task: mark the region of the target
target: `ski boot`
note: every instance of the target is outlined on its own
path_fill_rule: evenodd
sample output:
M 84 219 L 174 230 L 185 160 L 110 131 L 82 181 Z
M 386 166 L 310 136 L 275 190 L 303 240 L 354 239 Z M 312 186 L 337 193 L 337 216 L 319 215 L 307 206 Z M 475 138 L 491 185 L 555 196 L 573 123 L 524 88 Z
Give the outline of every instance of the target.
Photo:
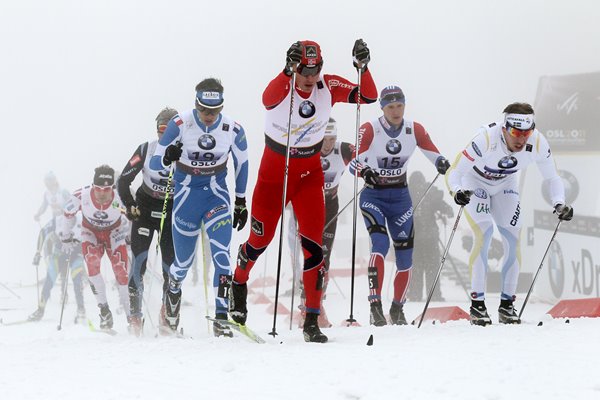
M 215 337 L 225 336 L 226 337 L 233 337 L 233 333 L 231 329 L 228 325 L 222 324 L 216 321 L 214 322 L 213 323 L 213 332 Z M 227 314 L 222 313 L 218 313 L 215 317 L 216 320 L 227 320 Z
M 506 300 L 502 299 L 499 306 L 498 313 L 499 323 L 504 324 L 519 324 L 522 322 L 516 313 L 516 311 L 514 308 L 512 300 Z
M 370 324 L 379 327 L 387 325 L 387 321 L 382 309 L 382 304 L 380 300 L 375 300 L 370 303 Z
M 180 289 L 176 294 L 168 290 L 165 296 L 165 301 L 164 305 L 165 309 L 165 321 L 167 325 L 167 328 L 176 333 L 178 327 L 180 316 L 181 299 L 182 293 Z
M 321 332 L 318 325 L 318 314 L 314 313 L 307 312 L 303 330 L 303 334 L 305 342 L 327 343 L 328 337 Z
M 470 322 L 472 325 L 483 326 L 489 325 L 492 323 L 491 319 L 488 314 L 484 301 L 472 300 L 472 304 L 470 308 Z
M 406 318 L 403 311 L 403 304 L 399 304 L 393 301 L 389 312 L 391 323 L 394 325 L 408 325 Z
M 37 310 L 32 313 L 28 318 L 28 321 L 35 322 L 39 321 L 43 318 L 45 310 L 45 308 L 40 306 L 39 306 Z
M 132 316 L 128 317 L 128 330 L 130 334 L 136 337 L 140 337 L 142 336 L 143 328 L 143 320 L 141 316 Z
M 85 324 L 86 320 L 86 313 L 84 308 L 78 308 L 77 311 L 76 315 L 74 319 L 74 323 L 76 324 L 81 323 L 81 324 Z
M 100 315 L 100 329 L 112 329 L 113 327 L 113 318 L 111 310 L 109 308 L 108 304 L 104 303 L 106 304 L 99 304 L 100 312 L 99 317 Z
M 244 326 L 247 318 L 247 284 L 238 284 L 232 281 L 230 296 L 229 307 L 229 311 L 232 319 L 236 322 Z

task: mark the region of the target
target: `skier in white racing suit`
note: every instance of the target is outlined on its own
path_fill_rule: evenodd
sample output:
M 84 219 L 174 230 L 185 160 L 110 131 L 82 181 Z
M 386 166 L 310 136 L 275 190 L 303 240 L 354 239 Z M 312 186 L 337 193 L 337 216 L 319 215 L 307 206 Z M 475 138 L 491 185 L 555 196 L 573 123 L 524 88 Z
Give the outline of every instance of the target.
M 102 165 L 95 169 L 93 184 L 77 190 L 66 204 L 64 209 L 65 221 L 60 232 L 61 241 L 66 244 L 73 243 L 73 228 L 75 224 L 75 215 L 80 211 L 82 215 L 81 244 L 83 256 L 87 267 L 90 285 L 100 307 L 100 329 L 111 329 L 113 325 L 113 317 L 107 301 L 106 286 L 100 271 L 102 257 L 105 252 L 109 257 L 116 280 L 121 304 L 129 321 L 130 311 L 128 287 L 128 250 L 126 240 L 130 228 L 127 220 L 123 214 L 124 206 L 114 190 L 115 180 L 114 170 L 109 165 Z
M 521 323 L 513 306 L 521 262 L 519 242 L 521 223 L 521 211 L 517 172 L 535 162 L 548 185 L 554 210 L 559 219 L 569 221 L 573 215 L 573 208 L 565 204 L 564 185 L 556 170 L 555 163 L 547 140 L 535 127 L 534 109 L 528 103 L 512 103 L 504 109 L 504 121 L 481 127 L 468 145 L 457 157 L 447 177 L 447 183 L 456 203 L 464 207 L 464 212 L 475 238 L 469 263 L 472 273 L 472 284 L 470 316 L 472 325 L 487 325 L 492 323 L 484 302 L 488 264 L 488 252 L 495 223 L 502 237 L 504 252 L 502 267 L 501 299 L 498 311 L 500 323 L 507 324 Z

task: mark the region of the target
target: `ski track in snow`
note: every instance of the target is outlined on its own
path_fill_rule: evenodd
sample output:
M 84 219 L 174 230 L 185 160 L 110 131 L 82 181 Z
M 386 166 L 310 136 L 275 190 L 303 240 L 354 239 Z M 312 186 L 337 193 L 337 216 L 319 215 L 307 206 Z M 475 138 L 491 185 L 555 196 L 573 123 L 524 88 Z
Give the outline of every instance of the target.
M 144 337 L 137 339 L 128 335 L 124 315 L 113 309 L 118 336 L 93 334 L 86 326 L 73 324 L 75 304 L 67 304 L 62 331 L 56 331 L 61 306 L 52 298 L 42 322 L 0 327 L 0 351 L 3 366 L 0 375 L 1 399 L 190 399 L 225 395 L 232 398 L 273 399 L 405 399 L 600 399 L 599 358 L 600 321 L 593 319 L 572 319 L 569 324 L 543 315 L 551 306 L 535 303 L 528 304 L 521 326 L 472 327 L 465 320 L 436 325 L 426 320 L 419 330 L 416 326 L 389 326 L 378 328 L 368 326 L 367 308 L 361 297 L 356 299 L 354 316 L 363 326 L 350 328 L 339 326 L 323 330 L 331 338 L 328 344 L 304 343 L 300 329 L 289 330 L 289 317 L 283 313 L 278 316 L 278 335 L 274 338 L 268 334 L 272 327 L 272 315 L 267 313 L 265 305 L 250 305 L 248 325 L 268 342 L 260 346 L 237 334 L 233 339 L 213 337 L 208 331 L 198 289 L 187 289 L 190 299 L 182 309 L 181 325 L 187 338 L 155 337 L 156 330 L 146 321 Z M 327 309 L 331 320 L 340 323 L 348 316 L 348 303 L 330 294 Z M 23 300 L 10 299 L 2 294 L 2 303 L 21 309 L 2 311 L 1 316 L 6 323 L 26 317 Z M 422 312 L 423 303 L 406 303 L 407 318 L 413 319 Z M 90 293 L 86 293 L 88 316 L 97 324 L 97 316 Z M 487 301 L 492 318 L 496 323 L 495 298 Z M 36 299 L 31 288 L 20 289 L 23 298 Z M 457 305 L 467 311 L 468 303 L 461 301 L 437 305 Z M 370 334 L 374 335 L 374 345 L 365 345 Z M 281 304 L 289 304 L 289 297 L 281 297 Z M 109 300 L 116 305 L 116 291 Z M 158 310 L 159 300 L 152 306 Z M 544 326 L 536 326 L 541 319 Z

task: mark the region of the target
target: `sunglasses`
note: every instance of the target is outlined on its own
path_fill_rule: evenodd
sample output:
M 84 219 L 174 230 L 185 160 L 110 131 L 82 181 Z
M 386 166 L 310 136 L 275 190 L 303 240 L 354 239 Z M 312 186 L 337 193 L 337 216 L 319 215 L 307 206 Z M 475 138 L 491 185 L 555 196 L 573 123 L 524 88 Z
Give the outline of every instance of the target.
M 513 126 L 508 125 L 506 129 L 510 135 L 511 136 L 517 138 L 528 138 L 533 133 L 535 125 L 534 127 L 533 125 L 530 129 L 526 130 L 522 130 L 517 128 Z
M 298 65 L 297 70 L 297 72 L 301 75 L 305 77 L 318 75 L 320 72 L 322 68 L 322 62 L 317 65 L 312 67 L 310 67 L 303 65 Z
M 206 115 L 217 115 L 222 111 L 223 107 L 224 106 L 221 106 L 217 108 L 210 108 L 202 106 L 197 104 L 196 107 L 196 108 L 198 111 L 199 112 Z
M 93 188 L 94 190 L 101 193 L 107 193 L 113 190 L 113 186 L 103 186 L 95 185 L 94 183 Z

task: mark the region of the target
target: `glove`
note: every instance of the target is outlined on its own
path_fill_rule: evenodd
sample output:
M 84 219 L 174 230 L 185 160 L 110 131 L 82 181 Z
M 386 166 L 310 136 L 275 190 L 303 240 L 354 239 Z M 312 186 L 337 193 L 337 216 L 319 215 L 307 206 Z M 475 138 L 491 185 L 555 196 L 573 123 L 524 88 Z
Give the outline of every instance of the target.
M 33 259 L 32 264 L 35 266 L 39 266 L 41 258 L 41 256 L 40 252 L 36 252 Z
M 459 190 L 454 194 L 454 199 L 455 203 L 461 206 L 464 206 L 470 203 L 470 197 L 472 193 L 472 192 L 468 191 Z
M 439 174 L 444 175 L 450 167 L 450 164 L 446 158 L 442 156 L 440 156 L 436 161 L 435 165 L 437 170 Z
M 367 166 L 363 168 L 361 175 L 363 178 L 366 184 L 372 187 L 378 184 L 377 179 L 379 177 L 379 173 L 371 168 Z
M 182 148 L 183 144 L 180 142 L 175 143 L 177 144 L 172 144 L 167 147 L 165 151 L 165 155 L 163 157 L 163 164 L 166 166 L 170 165 L 172 162 L 177 161 L 180 159 L 182 152 Z
M 352 52 L 353 60 L 353 65 L 358 69 L 364 71 L 366 68 L 370 60 L 370 52 L 368 48 L 366 43 L 361 39 L 356 39 Z
M 236 196 L 234 211 L 233 228 L 237 228 L 238 232 L 243 229 L 247 221 L 248 217 L 248 213 L 246 205 L 246 201 L 245 198 L 238 197 Z
M 287 50 L 286 57 L 286 65 L 284 69 L 284 73 L 290 77 L 294 71 L 294 67 L 301 63 L 302 55 L 302 45 L 299 41 L 289 46 L 291 47 Z
M 66 253 L 70 253 L 76 244 L 77 242 L 74 238 L 74 236 L 72 232 L 70 232 L 66 234 L 61 233 L 60 232 L 59 237 L 62 243 L 62 251 Z
M 136 203 L 134 203 L 128 206 L 127 205 L 126 213 L 126 217 L 131 221 L 137 220 L 140 217 L 141 213 Z
M 557 204 L 555 207 L 554 211 L 557 215 L 560 220 L 566 221 L 570 221 L 573 217 L 573 207 L 572 207 L 568 205 L 561 204 Z

